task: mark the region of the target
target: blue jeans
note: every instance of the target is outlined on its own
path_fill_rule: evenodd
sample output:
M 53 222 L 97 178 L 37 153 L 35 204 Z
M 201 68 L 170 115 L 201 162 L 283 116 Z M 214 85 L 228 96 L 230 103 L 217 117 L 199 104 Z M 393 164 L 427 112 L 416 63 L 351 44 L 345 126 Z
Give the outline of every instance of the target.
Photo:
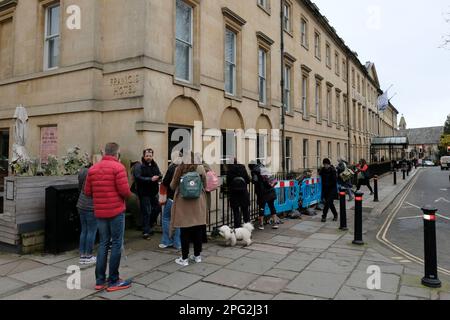
M 171 213 L 171 209 L 173 204 L 173 200 L 169 199 L 168 198 L 166 205 L 165 205 L 162 217 L 162 229 L 163 233 L 162 235 L 161 244 L 165 245 L 169 247 L 172 246 L 176 248 L 181 248 L 180 229 L 176 229 L 171 238 L 170 235 L 170 231 Z
M 81 227 L 80 242 L 80 246 L 79 250 L 81 256 L 91 256 L 93 252 L 93 249 L 95 242 L 97 231 L 97 220 L 95 216 L 93 211 L 89 211 L 78 209 L 80 218 Z
M 157 197 L 145 196 L 140 196 L 140 207 L 142 216 L 143 224 L 143 234 L 151 234 L 153 227 L 157 220 L 159 214 L 158 209 L 159 204 Z
M 98 224 L 100 239 L 100 243 L 98 251 L 95 275 L 96 273 L 96 285 L 104 285 L 106 282 L 106 273 L 108 254 L 108 246 L 110 242 L 112 242 L 111 253 L 109 265 L 109 279 L 110 283 L 115 283 L 119 281 L 119 270 L 124 233 L 125 218 L 125 214 L 123 213 L 113 218 L 107 219 L 98 219 Z

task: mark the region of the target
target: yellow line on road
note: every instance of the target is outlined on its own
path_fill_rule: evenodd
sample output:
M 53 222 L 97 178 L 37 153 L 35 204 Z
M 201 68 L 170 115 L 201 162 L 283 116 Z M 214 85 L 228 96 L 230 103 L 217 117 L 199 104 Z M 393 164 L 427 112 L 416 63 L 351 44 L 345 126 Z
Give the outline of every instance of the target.
M 394 209 L 388 216 L 388 217 L 379 231 L 376 237 L 378 241 L 382 242 L 393 250 L 399 253 L 404 256 L 408 259 L 424 266 L 424 260 L 399 247 L 388 240 L 386 235 L 394 219 L 400 210 L 404 202 L 408 196 L 414 186 L 417 182 L 419 176 L 422 172 L 419 172 L 410 183 L 406 190 L 405 194 L 401 197 L 399 202 Z M 450 276 L 450 270 L 445 269 L 440 267 L 438 267 L 439 272 Z

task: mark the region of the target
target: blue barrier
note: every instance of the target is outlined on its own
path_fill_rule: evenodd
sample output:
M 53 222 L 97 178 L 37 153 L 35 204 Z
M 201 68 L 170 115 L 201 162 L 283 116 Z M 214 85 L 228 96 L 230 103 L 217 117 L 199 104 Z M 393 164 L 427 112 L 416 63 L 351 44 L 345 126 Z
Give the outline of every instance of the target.
M 322 198 L 322 186 L 321 179 L 319 178 L 313 178 L 311 179 L 307 179 L 303 181 L 301 188 L 302 202 L 302 206 L 303 208 L 307 208 L 315 204 L 319 204 L 321 202 Z
M 279 181 L 275 187 L 276 195 L 277 193 L 277 198 L 274 203 L 277 214 L 285 213 L 286 212 L 290 212 L 299 208 L 300 188 L 298 181 Z M 266 216 L 270 216 L 270 209 L 266 204 L 265 213 Z

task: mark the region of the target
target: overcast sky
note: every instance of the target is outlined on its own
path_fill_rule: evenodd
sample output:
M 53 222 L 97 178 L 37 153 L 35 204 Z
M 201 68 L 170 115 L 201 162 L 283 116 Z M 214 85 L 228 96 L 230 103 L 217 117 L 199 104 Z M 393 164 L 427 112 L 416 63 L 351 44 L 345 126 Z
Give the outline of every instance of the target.
M 447 50 L 439 48 L 443 41 L 443 36 L 450 33 L 450 23 L 446 23 L 444 13 L 450 11 L 450 0 L 434 0 L 427 2 L 416 0 L 313 0 L 335 28 L 340 36 L 353 51 L 357 51 L 362 64 L 369 60 L 375 63 L 382 89 L 387 89 L 391 84 L 395 86 L 390 91 L 390 95 L 397 94 L 392 101 L 393 105 L 399 110 L 400 114 L 404 114 L 408 128 L 439 126 L 443 125 L 450 110 L 450 46 Z

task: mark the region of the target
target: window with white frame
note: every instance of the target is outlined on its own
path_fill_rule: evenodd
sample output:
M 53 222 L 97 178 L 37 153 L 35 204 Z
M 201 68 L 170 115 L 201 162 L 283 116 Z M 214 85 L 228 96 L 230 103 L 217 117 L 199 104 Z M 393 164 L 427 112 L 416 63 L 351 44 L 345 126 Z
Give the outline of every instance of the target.
M 225 90 L 227 94 L 232 95 L 236 95 L 236 41 L 237 37 L 236 33 L 228 28 L 226 28 L 225 37 Z
M 308 42 L 308 22 L 305 20 L 307 19 L 302 18 L 301 21 L 301 29 L 300 27 L 301 35 L 301 44 L 306 48 L 308 48 L 309 43 Z
M 335 55 L 335 69 L 336 75 L 340 76 L 340 57 L 338 52 L 336 50 Z
M 45 37 L 44 68 L 45 70 L 57 68 L 59 66 L 60 52 L 60 5 L 58 2 L 57 4 L 51 5 L 46 8 L 45 15 Z
M 184 1 L 182 0 L 177 0 L 176 3 L 176 71 L 176 79 L 188 82 L 192 82 L 193 64 L 193 8 Z
M 269 10 L 269 0 L 257 0 L 258 5 L 264 9 L 267 10 Z
M 258 58 L 258 75 L 259 81 L 258 80 L 259 89 L 259 102 L 264 105 L 268 104 L 267 103 L 267 53 L 264 49 L 260 48 L 259 47 Z
M 355 70 L 353 67 L 351 72 L 352 80 L 351 78 L 352 83 L 352 87 L 355 88 L 356 86 Z
M 261 163 L 265 164 L 268 154 L 267 155 L 268 146 L 267 148 L 268 139 L 268 135 L 266 134 L 257 134 L 257 151 L 256 149 L 257 155 L 257 159 L 255 160 L 259 160 Z
M 288 32 L 291 32 L 291 8 L 290 4 L 285 1 L 283 3 L 283 29 Z
M 308 77 L 305 75 L 303 75 L 302 78 L 302 108 L 303 116 L 306 117 L 308 116 Z
M 328 125 L 331 125 L 332 123 L 332 91 L 331 87 L 328 86 L 327 89 L 327 99 L 326 103 L 327 109 L 327 117 Z
M 309 154 L 309 141 L 308 139 L 304 139 L 303 142 L 303 167 L 304 169 L 308 169 L 309 167 L 309 160 L 308 162 Z
M 319 167 L 320 169 L 322 160 L 321 157 L 322 157 L 321 150 L 321 141 L 317 141 L 316 152 L 316 159 L 317 157 L 316 165 L 318 169 Z
M 345 159 L 346 157 L 346 160 L 348 160 L 350 159 L 347 159 L 348 145 L 347 143 L 344 143 L 344 147 L 343 154 Z
M 291 68 L 290 66 L 285 64 L 284 69 L 284 106 L 287 113 L 291 112 Z
M 339 127 L 341 124 L 341 99 L 340 94 L 338 91 L 336 94 L 336 118 L 337 126 Z
M 316 83 L 315 94 L 315 109 L 317 120 L 319 123 L 321 120 L 321 84 L 318 80 Z
M 348 125 L 349 125 L 348 120 L 348 101 L 347 96 L 344 96 L 343 108 L 344 112 L 344 129 L 347 129 Z
M 337 158 L 341 158 L 341 143 L 338 142 L 337 145 Z
M 345 59 L 344 58 L 342 64 L 342 68 L 343 78 L 344 82 L 347 82 L 348 78 L 347 69 L 347 63 Z
M 288 137 L 286 139 L 286 170 L 288 173 L 292 171 L 292 138 Z
M 326 64 L 328 68 L 331 68 L 331 47 L 329 43 L 326 43 Z
M 314 40 L 315 50 L 315 57 L 319 59 L 320 61 L 321 57 L 321 37 L 319 33 L 317 32 L 315 32 Z
M 328 146 L 327 150 L 328 152 L 328 156 L 327 154 L 328 159 L 332 160 L 333 159 L 332 154 L 332 143 L 330 142 L 328 142 Z

